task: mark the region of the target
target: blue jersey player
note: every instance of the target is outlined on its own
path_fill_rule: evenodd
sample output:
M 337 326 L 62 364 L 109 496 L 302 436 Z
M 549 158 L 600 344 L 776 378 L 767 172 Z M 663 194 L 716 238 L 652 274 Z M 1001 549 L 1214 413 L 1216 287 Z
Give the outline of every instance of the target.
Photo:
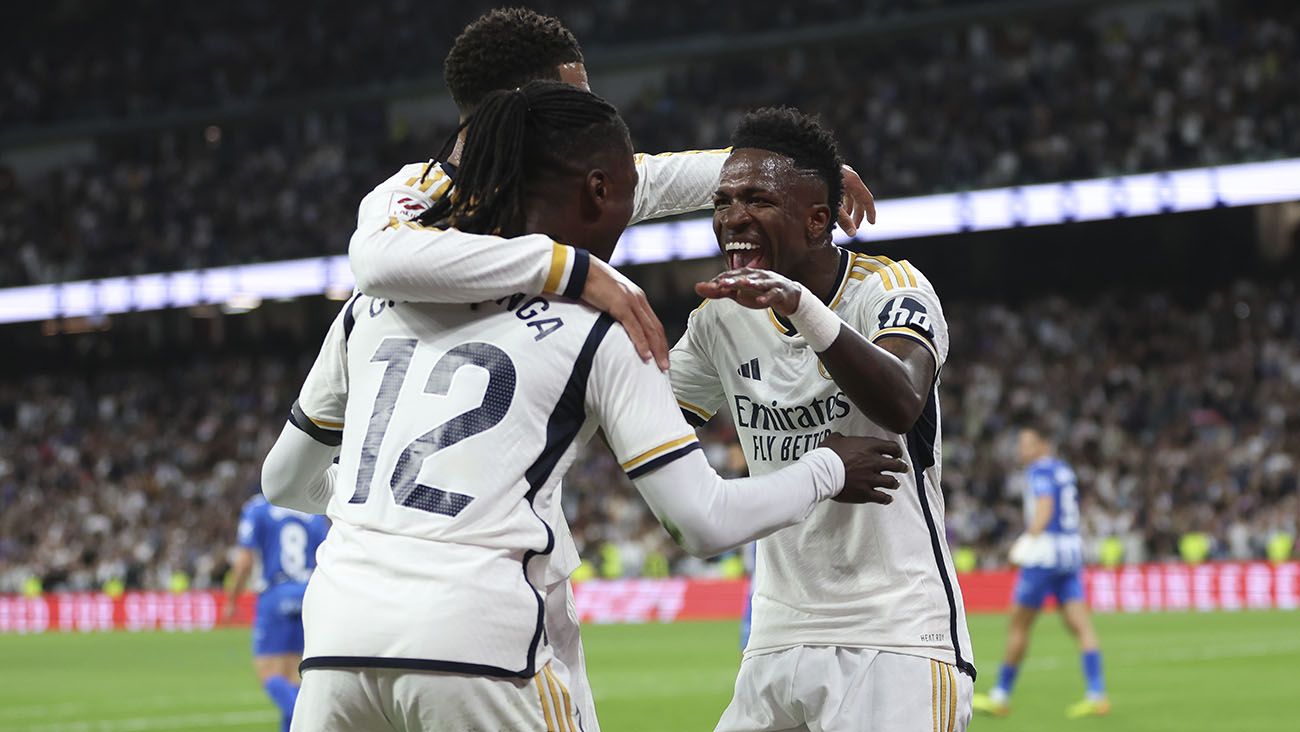
M 260 494 L 245 502 L 238 527 L 238 552 L 233 566 L 224 615 L 227 622 L 233 617 L 236 601 L 247 585 L 256 557 L 260 557 L 264 587 L 257 601 L 252 640 L 255 670 L 266 692 L 282 713 L 282 729 L 288 731 L 300 682 L 298 671 L 304 647 L 302 604 L 308 580 L 316 564 L 316 551 L 328 529 L 327 518 L 270 505 Z
M 1108 714 L 1110 707 L 1105 691 L 1098 640 L 1086 606 L 1082 578 L 1082 543 L 1079 533 L 1079 511 L 1077 481 L 1073 469 L 1054 455 L 1053 446 L 1039 428 L 1021 428 L 1018 438 L 1019 457 L 1027 472 L 1027 485 L 1024 496 L 1026 531 L 1012 546 L 1011 561 L 1021 567 L 1015 588 L 1006 652 L 995 687 L 988 695 L 977 694 L 973 701 L 974 710 L 1003 717 L 1010 712 L 1009 700 L 1021 662 L 1027 649 L 1030 630 L 1047 597 L 1053 596 L 1062 609 L 1062 617 L 1079 644 L 1086 685 L 1086 698 L 1067 709 L 1067 717 L 1076 718 Z

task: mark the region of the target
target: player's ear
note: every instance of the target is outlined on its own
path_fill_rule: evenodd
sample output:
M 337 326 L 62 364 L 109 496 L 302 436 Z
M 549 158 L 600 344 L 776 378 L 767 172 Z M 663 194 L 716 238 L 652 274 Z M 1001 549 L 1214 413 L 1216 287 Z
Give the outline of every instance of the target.
M 834 218 L 829 206 L 824 203 L 817 203 L 810 207 L 806 223 L 806 235 L 809 243 L 815 243 L 821 240 L 830 233 L 830 227 Z
M 592 207 L 593 211 L 603 210 L 608 204 L 610 195 L 609 178 L 604 170 L 597 168 L 589 171 L 586 176 L 583 197 L 585 203 Z

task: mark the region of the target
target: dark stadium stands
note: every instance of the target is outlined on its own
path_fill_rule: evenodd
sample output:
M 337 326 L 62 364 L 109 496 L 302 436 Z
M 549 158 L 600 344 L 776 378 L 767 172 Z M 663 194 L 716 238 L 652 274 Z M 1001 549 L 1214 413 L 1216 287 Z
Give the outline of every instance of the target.
M 583 42 L 593 69 L 609 58 L 615 89 L 639 149 L 652 152 L 723 145 L 741 112 L 757 105 L 789 104 L 820 113 L 835 126 L 844 152 L 879 198 L 1300 156 L 1300 4 L 1283 0 L 1146 3 L 1117 0 L 752 0 L 740 14 L 728 3 L 539 1 L 528 5 L 561 16 Z M 476 0 L 432 7 L 412 0 L 165 3 L 154 0 L 67 0 L 18 8 L 0 34 L 0 275 L 0 287 L 343 253 L 363 194 L 402 164 L 434 155 L 455 125 L 441 94 L 441 60 L 460 27 L 496 2 Z M 1256 558 L 1273 532 L 1296 534 L 1300 507 L 1300 240 L 1266 254 L 1257 209 L 1232 209 L 882 243 L 886 253 L 923 267 L 944 296 L 953 344 L 942 378 L 944 481 L 949 541 L 985 566 L 1000 566 L 1022 523 L 1013 429 L 1018 416 L 1034 414 L 1060 431 L 1063 455 L 1078 469 L 1089 558 L 1111 537 L 1132 561 L 1176 558 L 1180 536 L 1205 531 L 1215 558 Z M 21 591 L 33 577 L 47 589 L 95 589 L 114 579 L 134 588 L 165 588 L 177 572 L 202 589 L 222 582 L 240 504 L 258 489 L 259 470 L 337 304 L 308 298 L 225 318 L 217 307 L 7 326 L 0 389 L 0 593 Z M 678 551 L 599 442 L 569 472 L 563 499 L 584 557 L 599 566 L 612 548 L 628 576 L 667 564 L 680 575 L 718 571 Z M 633 272 L 672 331 L 696 303 L 677 264 Z M 706 454 L 721 473 L 742 474 L 745 464 L 725 414 L 705 429 Z M 743 45 L 750 35 L 772 41 L 757 52 Z
M 625 111 L 639 149 L 655 151 L 722 145 L 740 112 L 756 105 L 785 103 L 820 112 L 833 122 L 845 153 L 880 198 L 905 195 L 1300 155 L 1300 8 L 1293 3 L 1224 3 L 1191 14 L 1169 10 L 941 27 L 918 33 L 697 61 L 641 88 Z M 0 237 L 15 254 L 0 262 L 0 287 L 343 252 L 360 195 L 403 163 L 436 154 L 453 120 L 418 127 L 384 104 L 319 104 L 219 125 L 196 124 L 95 135 L 90 158 L 19 178 L 0 171 Z M 263 38 L 254 29 L 298 7 L 235 3 L 235 11 L 185 3 L 175 23 L 234 34 L 240 41 L 191 42 L 175 61 L 160 65 L 145 57 L 95 61 L 101 49 L 95 33 L 70 49 L 67 71 L 19 46 L 5 50 L 45 69 L 38 74 L 14 65 L 2 79 L 33 92 L 8 94 L 11 101 L 37 97 L 33 110 L 4 112 L 7 127 L 16 120 L 72 119 L 80 115 L 148 114 L 198 104 L 231 104 L 302 89 L 382 82 L 400 71 L 435 80 L 438 58 L 461 22 L 427 23 L 414 3 L 391 2 L 387 17 L 369 9 L 345 39 L 361 45 L 374 40 L 373 26 L 392 29 L 366 64 L 353 63 L 362 50 L 324 45 L 328 58 L 281 52 L 285 47 L 318 48 L 339 29 L 319 29 L 307 12 L 300 39 Z M 733 31 L 769 26 L 783 14 L 756 12 L 725 22 L 674 12 L 675 4 L 655 4 L 655 19 L 645 18 L 644 3 L 619 3 L 629 20 L 608 23 L 601 10 L 568 15 L 579 35 L 610 42 L 644 33 L 687 33 L 687 20 Z M 834 19 L 828 3 L 803 3 L 797 19 Z M 180 40 L 164 34 L 158 45 L 134 44 L 136 54 L 167 53 Z M 864 13 L 905 6 L 891 1 L 852 4 Z M 246 65 L 240 73 L 224 70 L 227 58 Z M 114 63 L 136 68 L 139 78 L 121 72 Z M 261 62 L 272 51 L 286 64 Z M 259 79 L 273 67 L 285 77 Z M 66 92 L 47 80 L 67 78 Z M 148 36 L 144 19 L 135 34 Z
M 241 0 L 219 3 L 168 3 L 157 0 L 74 0 L 15 9 L 0 54 L 6 72 L 0 76 L 0 127 L 104 118 L 121 119 L 192 109 L 251 104 L 319 92 L 413 81 L 441 83 L 441 62 L 460 28 L 487 10 L 511 4 L 485 0 L 430 5 L 409 0 L 382 0 L 360 3 L 343 0 L 292 0 L 274 3 Z M 520 4 L 562 19 L 587 49 L 606 49 L 692 37 L 706 37 L 871 19 L 876 22 L 942 8 L 995 4 L 995 0 L 758 0 L 745 3 L 743 13 L 726 3 L 662 2 L 583 2 L 576 0 L 536 0 Z M 52 37 L 70 41 L 51 46 Z
M 973 549 L 984 566 L 1000 565 L 1021 524 L 1018 471 L 1013 462 L 1013 422 L 1019 414 L 1046 414 L 1063 436 L 1062 453 L 1079 471 L 1084 533 L 1092 560 L 1103 537 L 1120 538 L 1130 561 L 1176 558 L 1178 537 L 1192 530 L 1210 534 L 1215 558 L 1258 558 L 1271 531 L 1296 531 L 1300 467 L 1300 296 L 1295 279 L 1267 285 L 1242 283 L 1205 294 L 1194 306 L 1159 291 L 1137 298 L 1115 294 L 1033 300 L 1014 307 L 986 300 L 946 303 L 953 343 L 942 386 L 945 494 L 951 545 Z M 174 571 L 185 572 L 199 588 L 220 584 L 241 503 L 257 489 L 260 462 L 277 434 L 326 324 L 319 317 L 299 326 L 293 356 L 209 356 L 199 353 L 149 366 L 121 362 L 86 372 L 7 376 L 0 384 L 0 591 L 18 591 L 27 576 L 40 577 L 46 589 L 93 589 L 116 577 L 132 587 L 164 588 Z M 583 555 L 599 565 L 604 545 L 616 546 L 625 573 L 636 575 L 650 553 L 664 554 L 679 574 L 716 571 L 678 552 L 598 440 L 566 476 L 565 504 Z M 723 473 L 738 474 L 744 465 L 724 414 L 706 432 L 706 454 Z

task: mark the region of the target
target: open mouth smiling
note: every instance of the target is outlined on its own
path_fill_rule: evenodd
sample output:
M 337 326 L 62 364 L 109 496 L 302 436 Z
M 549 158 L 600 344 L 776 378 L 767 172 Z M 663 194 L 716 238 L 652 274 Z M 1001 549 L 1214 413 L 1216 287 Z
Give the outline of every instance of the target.
M 764 247 L 755 242 L 739 240 L 726 242 L 723 246 L 723 250 L 728 269 L 748 268 L 765 269 L 769 267 L 768 259 Z

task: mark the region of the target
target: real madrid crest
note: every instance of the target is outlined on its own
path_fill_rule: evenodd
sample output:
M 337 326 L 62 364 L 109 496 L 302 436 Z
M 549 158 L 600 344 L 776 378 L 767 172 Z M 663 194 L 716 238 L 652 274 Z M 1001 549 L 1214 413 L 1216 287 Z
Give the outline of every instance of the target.
M 817 360 L 817 368 L 820 375 L 824 378 L 828 380 L 833 380 L 829 372 L 819 358 Z

